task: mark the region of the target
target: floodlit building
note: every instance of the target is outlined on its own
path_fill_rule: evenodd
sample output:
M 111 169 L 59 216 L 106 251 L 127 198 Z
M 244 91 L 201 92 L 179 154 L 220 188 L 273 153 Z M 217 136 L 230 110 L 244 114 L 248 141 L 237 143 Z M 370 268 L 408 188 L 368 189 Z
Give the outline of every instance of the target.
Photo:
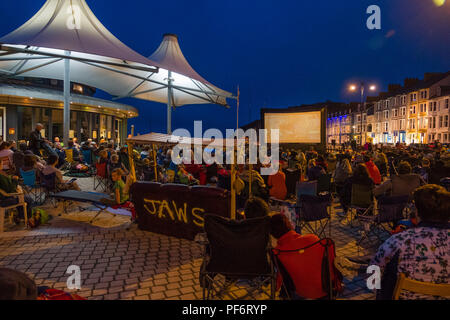
M 63 94 L 62 81 L 53 79 L 33 78 L 23 78 L 21 79 L 9 79 L 0 81 L 0 137 L 4 140 L 28 140 L 30 134 L 37 123 L 41 123 L 45 126 L 42 132 L 43 136 L 52 141 L 56 137 L 63 138 Z M 76 137 L 80 141 L 84 141 L 90 138 L 96 140 L 104 139 L 113 141 L 119 145 L 127 137 L 127 119 L 138 116 L 138 111 L 133 107 L 119 103 L 93 97 L 96 90 L 95 88 L 71 82 L 71 107 L 70 138 Z

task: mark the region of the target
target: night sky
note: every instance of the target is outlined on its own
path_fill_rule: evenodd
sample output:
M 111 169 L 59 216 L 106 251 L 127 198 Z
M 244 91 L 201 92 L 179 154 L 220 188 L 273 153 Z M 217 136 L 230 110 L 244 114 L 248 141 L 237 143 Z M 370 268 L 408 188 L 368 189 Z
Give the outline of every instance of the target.
M 346 89 L 351 80 L 362 80 L 376 84 L 381 90 L 386 90 L 388 83 L 401 83 L 404 77 L 423 77 L 424 72 L 442 72 L 450 70 L 450 1 L 439 7 L 431 0 L 349 0 L 343 1 L 327 0 L 293 1 L 182 0 L 160 1 L 87 0 L 88 5 L 103 24 L 123 42 L 144 56 L 148 56 L 158 47 L 164 33 L 177 33 L 184 54 L 194 69 L 207 80 L 221 88 L 236 93 L 239 84 L 241 95 L 240 123 L 244 124 L 259 118 L 259 110 L 263 107 L 284 107 L 326 101 L 358 101 L 358 95 L 348 93 Z M 193 120 L 203 120 L 204 127 L 221 129 L 234 128 L 236 124 L 236 103 L 232 100 L 230 109 L 212 105 L 183 106 L 173 113 L 173 128 L 193 128 Z M 1 0 L 0 5 L 0 32 L 2 36 L 22 25 L 44 4 L 45 0 Z M 124 99 L 120 101 L 137 107 L 140 112 L 139 118 L 131 120 L 129 124 L 135 124 L 137 134 L 151 131 L 166 132 L 166 105 L 134 99 Z M 381 7 L 381 30 L 367 30 L 366 25 L 366 8 L 373 3 Z

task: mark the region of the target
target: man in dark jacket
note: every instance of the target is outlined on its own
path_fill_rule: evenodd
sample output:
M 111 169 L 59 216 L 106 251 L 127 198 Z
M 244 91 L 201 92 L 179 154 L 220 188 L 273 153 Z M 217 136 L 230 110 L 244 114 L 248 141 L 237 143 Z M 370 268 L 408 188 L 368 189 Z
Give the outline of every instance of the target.
M 36 155 L 40 157 L 42 156 L 40 152 L 40 149 L 44 149 L 48 155 L 55 154 L 56 154 L 52 148 L 48 145 L 48 141 L 42 137 L 41 132 L 41 130 L 45 127 L 40 123 L 39 122 L 36 126 L 35 130 L 30 134 L 30 141 L 29 145 L 32 152 Z

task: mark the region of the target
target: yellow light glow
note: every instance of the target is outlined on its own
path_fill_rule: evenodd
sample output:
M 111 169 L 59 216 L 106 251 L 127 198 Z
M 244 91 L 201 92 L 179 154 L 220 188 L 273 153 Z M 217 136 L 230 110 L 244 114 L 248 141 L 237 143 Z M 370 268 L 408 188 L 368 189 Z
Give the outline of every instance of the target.
M 444 5 L 445 4 L 445 0 L 434 0 L 432 1 L 436 4 L 435 5 L 439 7 Z
M 356 90 L 356 86 L 355 85 L 351 85 L 349 88 L 350 91 L 355 91 Z
M 376 90 L 376 86 L 375 85 L 371 85 L 373 86 L 370 86 L 370 90 L 372 91 Z

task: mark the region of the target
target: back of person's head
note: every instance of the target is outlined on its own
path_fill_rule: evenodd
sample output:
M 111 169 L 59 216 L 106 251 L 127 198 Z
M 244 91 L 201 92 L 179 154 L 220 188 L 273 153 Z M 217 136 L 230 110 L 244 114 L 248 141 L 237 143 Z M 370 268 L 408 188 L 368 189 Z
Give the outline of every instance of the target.
M 75 145 L 74 144 L 73 140 L 69 140 L 71 141 L 68 141 L 68 147 L 71 148 Z
M 115 163 L 119 162 L 119 156 L 116 154 L 112 154 L 111 157 L 111 162 Z
M 0 150 L 2 150 L 6 149 L 10 146 L 8 142 L 4 141 L 0 144 Z
M 370 162 L 371 158 L 367 155 L 363 155 L 365 156 L 363 158 L 365 163 Z
M 22 143 L 19 144 L 19 149 L 20 151 L 25 152 L 27 149 L 27 144 L 22 142 Z
M 370 176 L 366 165 L 361 163 L 359 164 L 358 164 L 353 172 L 353 176 L 356 178 L 370 178 Z
M 426 185 L 416 189 L 413 194 L 415 203 L 420 219 L 425 222 L 440 223 L 444 224 L 449 222 L 450 216 L 450 193 L 444 187 L 437 185 L 431 184 Z
M 262 199 L 258 197 L 253 197 L 249 199 L 246 201 L 244 210 L 246 218 L 254 218 L 263 217 L 268 215 L 270 211 L 268 204 Z
M 108 152 L 105 150 L 101 150 L 99 153 L 100 157 L 103 158 L 107 158 L 108 156 Z
M 292 230 L 292 226 L 288 218 L 283 214 L 276 214 L 271 217 L 270 222 L 271 234 L 274 238 L 278 239 L 280 238 L 287 233 Z
M 24 157 L 24 166 L 27 167 L 34 167 L 34 166 L 37 161 L 36 156 L 33 154 L 25 154 Z
M 410 174 L 412 172 L 412 168 L 410 164 L 409 163 L 405 161 L 401 161 L 399 164 L 398 169 L 397 169 L 399 174 Z
M 49 155 L 47 162 L 48 165 L 52 165 L 56 164 L 58 160 L 58 156 L 54 154 L 50 154 L 52 155 Z
M 0 300 L 37 300 L 37 287 L 34 281 L 30 278 L 24 273 L 12 269 L 6 268 L 0 268 Z

